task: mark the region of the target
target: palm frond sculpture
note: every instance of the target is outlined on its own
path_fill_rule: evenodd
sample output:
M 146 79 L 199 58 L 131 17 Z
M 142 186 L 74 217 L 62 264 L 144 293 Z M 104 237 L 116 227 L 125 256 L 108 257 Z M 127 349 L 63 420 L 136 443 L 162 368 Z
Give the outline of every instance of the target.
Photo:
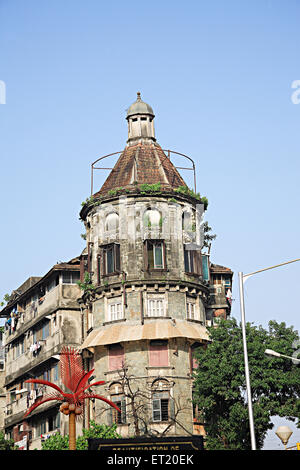
M 98 394 L 91 392 L 87 392 L 87 389 L 94 386 L 103 385 L 106 381 L 100 381 L 89 383 L 88 381 L 95 369 L 87 372 L 83 369 L 82 359 L 78 351 L 74 349 L 65 347 L 61 350 L 60 357 L 60 365 L 61 381 L 71 393 L 66 393 L 57 385 L 47 380 L 35 379 L 30 379 L 25 382 L 30 383 L 34 383 L 49 386 L 55 390 L 37 399 L 35 403 L 25 413 L 24 418 L 28 416 L 33 410 L 42 404 L 54 400 L 61 401 L 60 411 L 64 414 L 69 416 L 69 450 L 76 450 L 76 429 L 75 418 L 83 413 L 84 405 L 85 400 L 93 398 L 101 400 L 113 407 L 120 413 L 120 410 L 113 402 Z

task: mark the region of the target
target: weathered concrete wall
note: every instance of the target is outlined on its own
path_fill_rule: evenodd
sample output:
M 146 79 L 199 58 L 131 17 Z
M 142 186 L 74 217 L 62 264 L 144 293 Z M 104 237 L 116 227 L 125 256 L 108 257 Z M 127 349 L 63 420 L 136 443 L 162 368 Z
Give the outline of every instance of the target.
M 195 303 L 195 320 L 205 325 L 205 306 L 208 296 L 208 289 L 203 284 L 200 276 L 185 274 L 183 243 L 200 242 L 199 219 L 196 214 L 194 205 L 179 200 L 178 204 L 163 197 L 135 196 L 100 204 L 92 209 L 86 219 L 87 233 L 87 243 L 92 242 L 92 268 L 93 282 L 97 285 L 97 260 L 101 245 L 115 242 L 120 244 L 121 264 L 122 273 L 101 277 L 93 304 L 94 328 L 100 328 L 108 322 L 108 305 L 111 300 L 117 297 L 122 299 L 124 311 L 124 323 L 134 326 L 148 321 L 148 299 L 159 296 L 164 300 L 165 309 L 162 316 L 175 320 L 193 321 L 187 319 L 187 301 L 190 296 Z M 147 419 L 153 429 L 163 431 L 169 423 L 152 423 L 152 392 L 151 385 L 158 377 L 167 388 L 174 408 L 173 413 L 178 414 L 177 419 L 183 426 L 185 430 L 177 424 L 170 426 L 169 434 L 184 434 L 193 431 L 192 406 L 192 385 L 190 355 L 191 340 L 184 338 L 173 338 L 168 341 L 169 366 L 163 367 L 150 367 L 149 362 L 149 340 L 124 342 L 126 374 L 132 378 L 130 382 L 134 389 L 139 388 L 146 396 Z M 111 399 L 111 383 L 120 382 L 121 371 L 109 371 L 108 347 L 98 345 L 95 349 L 94 359 L 95 375 L 98 380 L 105 379 L 107 383 L 104 389 L 106 396 Z M 147 271 L 145 267 L 144 244 L 145 239 L 164 239 L 166 264 L 162 271 Z M 95 401 L 93 415 L 97 421 L 109 423 L 109 411 L 103 412 L 107 406 Z M 116 230 L 105 231 L 105 222 L 107 215 L 113 212 L 119 214 L 119 225 Z M 160 212 L 159 225 L 149 224 L 145 218 L 145 211 L 150 208 Z M 135 434 L 132 415 L 128 424 L 119 425 L 118 430 L 123 436 Z M 183 229 L 182 220 L 184 210 L 191 215 L 189 230 Z

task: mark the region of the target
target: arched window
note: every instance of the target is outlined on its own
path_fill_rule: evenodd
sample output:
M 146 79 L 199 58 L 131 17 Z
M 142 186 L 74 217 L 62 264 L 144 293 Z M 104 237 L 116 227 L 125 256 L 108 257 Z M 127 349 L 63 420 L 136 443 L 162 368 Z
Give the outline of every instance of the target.
M 105 231 L 114 231 L 118 230 L 119 226 L 119 217 L 117 213 L 111 213 L 109 214 L 108 214 L 105 220 Z
M 174 400 L 170 396 L 170 392 L 171 384 L 165 379 L 156 379 L 152 384 L 152 418 L 153 422 L 164 422 L 174 419 Z
M 182 214 L 182 229 L 186 231 L 191 231 L 192 229 L 192 216 L 191 212 L 187 211 L 184 211 Z
M 114 382 L 109 388 L 110 400 L 114 402 L 117 407 L 122 411 L 118 412 L 115 408 L 111 407 L 109 411 L 110 412 L 109 421 L 109 425 L 116 424 L 126 424 L 126 401 L 123 389 L 122 384 L 118 382 Z
M 145 229 L 146 228 L 157 228 L 161 226 L 162 216 L 161 218 L 161 213 L 156 209 L 147 209 L 144 214 L 143 220 Z

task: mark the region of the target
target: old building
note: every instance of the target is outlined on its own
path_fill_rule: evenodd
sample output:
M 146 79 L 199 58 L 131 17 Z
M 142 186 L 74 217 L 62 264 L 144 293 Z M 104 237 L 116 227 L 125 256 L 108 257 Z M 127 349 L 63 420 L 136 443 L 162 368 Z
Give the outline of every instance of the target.
M 82 345 L 83 354 L 95 368 L 96 377 L 106 378 L 107 384 L 105 391 L 107 397 L 117 402 L 123 413 L 117 414 L 97 403 L 93 404 L 89 412 L 95 420 L 118 423 L 118 430 L 124 436 L 142 433 L 166 433 L 175 435 L 203 432 L 201 420 L 192 403 L 193 369 L 196 365 L 193 356 L 194 348 L 205 346 L 210 338 L 205 326 L 213 324 L 215 318 L 230 313 L 230 302 L 226 297 L 227 289 L 231 288 L 232 272 L 225 268 L 227 286 L 217 282 L 218 270 L 216 265 L 210 265 L 209 256 L 200 254 L 203 238 L 200 230 L 206 202 L 193 190 L 188 189 L 178 170 L 171 162 L 171 151 L 165 152 L 155 140 L 154 113 L 151 107 L 142 101 L 139 93 L 137 99 L 129 108 L 126 117 L 128 124 L 128 141 L 117 162 L 101 188 L 84 204 L 80 215 L 85 224 L 87 245 L 86 254 L 81 258 L 82 274 L 87 271 L 94 288 L 82 298 L 84 307 L 93 318 L 93 327 Z
M 56 402 L 49 402 L 37 408 L 29 417 L 24 420 L 24 413 L 35 400 L 46 392 L 46 387 L 25 383 L 26 379 L 37 378 L 49 380 L 60 385 L 60 381 L 58 364 L 60 351 L 63 346 L 70 345 L 78 348 L 83 341 L 83 318 L 77 299 L 81 294 L 77 284 L 80 274 L 79 258 L 75 258 L 67 263 L 61 263 L 53 266 L 47 274 L 42 277 L 31 277 L 11 294 L 9 303 L 1 310 L 1 317 L 5 319 L 3 339 L 5 350 L 5 376 L 4 385 L 6 397 L 4 412 L 4 427 L 6 436 L 12 439 L 21 446 L 30 449 L 41 449 L 41 441 L 48 435 L 60 429 L 63 433 L 67 432 L 67 421 L 64 421 Z
M 55 402 L 49 402 L 37 408 L 24 421 L 24 414 L 30 404 L 45 392 L 45 388 L 24 383 L 28 378 L 43 378 L 61 385 L 58 364 L 60 352 L 63 346 L 73 346 L 81 350 L 86 370 L 95 369 L 94 375 L 97 380 L 105 379 L 106 383 L 98 392 L 116 402 L 122 412 L 118 413 L 97 400 L 91 400 L 77 429 L 78 433 L 93 420 L 100 423 L 117 423 L 119 432 L 123 437 L 142 434 L 159 434 L 180 435 L 204 433 L 200 412 L 192 404 L 193 384 L 193 371 L 197 365 L 193 356 L 194 348 L 205 347 L 210 338 L 206 326 L 213 326 L 219 317 L 227 317 L 231 309 L 232 271 L 228 268 L 211 263 L 209 254 L 202 252 L 204 236 L 202 232 L 203 214 L 208 202 L 196 192 L 195 164 L 189 157 L 177 153 L 192 163 L 195 187 L 190 190 L 172 161 L 173 152 L 163 150 L 155 139 L 154 110 L 137 95 L 137 100 L 129 107 L 126 118 L 128 123 L 128 142 L 100 190 L 93 192 L 93 178 L 91 196 L 83 204 L 80 216 L 86 228 L 86 248 L 80 256 L 68 262 L 54 265 L 44 277 L 30 278 L 10 295 L 10 300 L 0 313 L 5 320 L 3 344 L 5 348 L 4 391 L 6 397 L 4 427 L 6 435 L 25 448 L 40 449 L 42 439 L 58 430 L 63 434 L 68 433 L 68 425 Z M 81 288 L 76 284 L 80 278 Z

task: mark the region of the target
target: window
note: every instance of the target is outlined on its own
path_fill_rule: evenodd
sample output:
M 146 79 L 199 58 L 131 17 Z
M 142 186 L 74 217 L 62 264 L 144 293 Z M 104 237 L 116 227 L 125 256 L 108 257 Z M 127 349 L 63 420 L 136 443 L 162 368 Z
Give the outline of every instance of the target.
M 195 343 L 191 345 L 190 350 L 191 367 L 191 371 L 198 368 L 198 362 L 196 358 L 196 354 L 195 353 L 197 350 L 198 349 L 202 347 L 201 343 L 197 342 L 195 342 Z
M 49 336 L 50 332 L 50 322 L 49 320 L 45 322 L 44 321 L 42 328 L 42 338 L 43 340 L 47 338 Z
M 50 369 L 46 369 L 43 373 L 43 380 L 50 381 L 51 381 L 51 371 Z
M 122 411 L 118 411 L 114 408 L 111 408 L 112 414 L 112 424 L 125 424 L 126 422 L 126 403 L 125 398 L 123 395 L 121 395 L 111 397 L 112 402 Z
M 46 291 L 49 292 L 56 287 L 59 283 L 59 277 L 58 275 L 50 281 L 47 285 L 46 287 Z
M 152 367 L 165 367 L 169 365 L 168 348 L 168 341 L 166 340 L 151 340 L 149 346 L 149 366 Z
M 125 424 L 126 422 L 126 401 L 125 397 L 123 393 L 122 386 L 120 383 L 113 383 L 110 387 L 110 398 L 113 402 L 120 410 L 121 411 L 117 411 L 115 408 L 111 407 L 110 410 L 110 416 L 109 423 L 110 425 L 115 424 Z
M 170 383 L 165 379 L 158 379 L 153 382 L 152 387 L 152 418 L 153 422 L 168 421 L 173 418 L 174 420 L 174 400 L 170 396 Z
M 52 367 L 53 373 L 53 380 L 54 382 L 58 382 L 59 380 L 59 372 L 58 363 L 57 363 Z
M 116 344 L 108 346 L 108 355 L 109 369 L 110 371 L 123 369 L 124 363 L 124 349 L 122 345 L 118 344 Z
M 44 421 L 40 422 L 40 434 L 43 434 L 47 432 L 46 420 L 42 420 Z
M 163 296 L 150 296 L 148 297 L 147 306 L 147 316 L 150 317 L 160 317 L 165 316 L 165 301 Z
M 169 419 L 169 392 L 157 392 L 153 394 L 152 401 L 152 417 L 153 421 L 168 421 Z
M 193 250 L 193 245 L 184 245 L 184 260 L 185 272 L 200 275 L 201 273 L 201 268 L 200 259 L 201 254 L 200 250 L 194 249 Z
M 120 246 L 119 244 L 111 243 L 113 244 L 106 245 L 102 247 L 103 263 L 103 273 L 104 275 L 115 274 L 120 272 Z
M 145 240 L 145 264 L 146 270 L 161 270 L 166 269 L 165 246 L 164 241 L 160 240 Z
M 186 302 L 187 310 L 187 319 L 191 319 L 192 320 L 196 319 L 196 303 L 194 298 L 190 298 L 188 297 Z
M 108 321 L 114 321 L 123 319 L 123 307 L 122 298 L 119 298 L 119 300 L 114 299 L 114 302 L 109 303 L 108 308 Z
M 76 284 L 80 279 L 80 273 L 77 271 L 67 271 L 62 273 L 62 283 L 65 284 Z
M 15 356 L 16 358 L 20 356 L 24 353 L 24 337 L 23 337 L 17 341 L 15 347 Z
M 190 212 L 184 211 L 182 215 L 182 229 L 186 231 L 191 231 L 192 229 L 192 216 Z
M 202 255 L 202 266 L 203 280 L 205 281 L 209 281 L 209 257 L 206 255 Z

